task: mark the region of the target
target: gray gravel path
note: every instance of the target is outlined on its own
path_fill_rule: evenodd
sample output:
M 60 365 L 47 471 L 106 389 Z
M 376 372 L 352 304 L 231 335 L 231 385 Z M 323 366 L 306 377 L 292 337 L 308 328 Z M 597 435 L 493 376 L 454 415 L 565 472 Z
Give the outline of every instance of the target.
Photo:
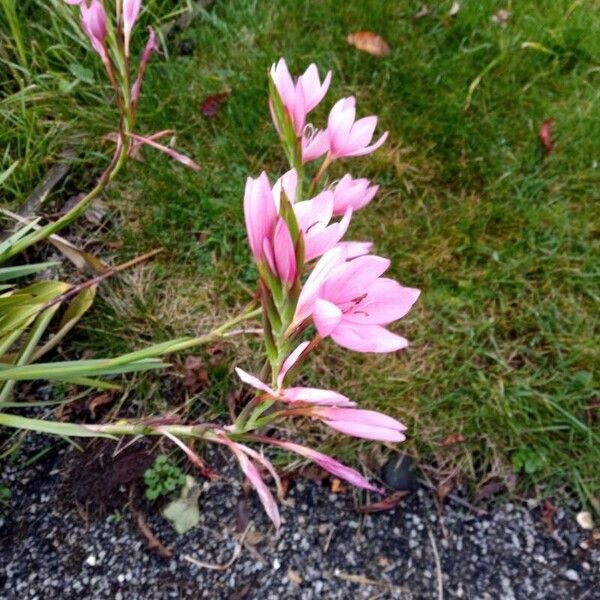
M 362 517 L 352 510 L 353 494 L 332 494 L 329 489 L 311 481 L 299 482 L 290 489 L 288 505 L 282 507 L 283 528 L 276 536 L 253 497 L 248 501 L 251 526 L 237 559 L 221 571 L 195 565 L 183 557 L 221 565 L 230 561 L 240 537 L 236 506 L 243 494 L 235 470 L 225 474 L 229 480 L 205 486 L 201 499 L 202 517 L 200 527 L 178 537 L 158 513 L 148 515 L 148 523 L 162 543 L 173 546 L 173 558 L 164 558 L 149 549 L 127 509 L 120 520 L 110 515 L 88 519 L 66 498 L 63 469 L 65 451 L 60 451 L 25 470 L 5 469 L 0 480 L 11 486 L 13 495 L 10 507 L 0 514 L 0 597 L 8 599 L 86 599 L 143 600 L 179 598 L 242 599 L 358 599 L 391 598 L 552 599 L 595 600 L 600 598 L 600 546 L 584 549 L 589 534 L 579 528 L 571 511 L 559 508 L 555 516 L 556 532 L 551 536 L 540 518 L 540 509 L 506 504 L 482 518 L 449 503 L 445 508 L 442 527 L 429 492 L 420 489 L 392 511 Z

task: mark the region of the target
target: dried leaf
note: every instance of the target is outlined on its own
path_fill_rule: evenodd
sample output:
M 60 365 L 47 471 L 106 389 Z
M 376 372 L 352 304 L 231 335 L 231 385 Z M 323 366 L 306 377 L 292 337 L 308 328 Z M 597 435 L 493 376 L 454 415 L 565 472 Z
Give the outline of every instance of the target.
M 582 511 L 577 514 L 576 518 L 577 522 L 581 528 L 588 530 L 594 530 L 594 522 L 591 513 L 587 511 Z
M 373 32 L 365 31 L 361 31 L 348 34 L 346 38 L 347 43 L 362 51 L 366 52 L 374 56 L 382 57 L 390 54 L 391 50 L 388 44 L 380 35 Z
M 358 508 L 357 511 L 363 513 L 373 513 L 391 510 L 398 506 L 402 499 L 411 493 L 408 491 L 397 491 L 381 500 Z
M 87 405 L 89 411 L 92 418 L 96 418 L 96 409 L 104 405 L 111 403 L 113 398 L 112 394 L 104 393 L 105 394 L 100 394 L 91 398 Z
M 478 489 L 473 500 L 473 504 L 478 504 L 485 500 L 487 500 L 506 490 L 506 486 L 504 482 L 500 480 L 496 479 L 492 479 Z
M 337 478 L 332 478 L 330 488 L 332 493 L 337 494 L 346 492 L 345 491 L 345 487 L 341 481 Z
M 555 529 L 554 520 L 554 516 L 557 510 L 550 500 L 546 500 L 544 503 L 544 507 L 542 513 L 542 520 L 550 533 L 554 533 Z
M 554 149 L 554 145 L 552 139 L 552 129 L 554 125 L 554 119 L 552 118 L 544 120 L 540 127 L 538 135 L 541 142 L 546 153 L 547 154 L 551 153 Z
M 203 116 L 207 118 L 215 118 L 219 112 L 222 106 L 231 94 L 231 89 L 225 89 L 224 91 L 208 96 L 201 102 L 200 109 Z
M 184 366 L 184 386 L 189 392 L 193 394 L 207 387 L 209 383 L 208 371 L 203 367 L 203 358 L 196 356 L 190 356 L 186 358 Z
M 439 484 L 436 489 L 436 496 L 441 508 L 444 502 L 446 497 L 451 493 L 455 486 L 454 478 L 450 477 L 444 481 Z
M 455 433 L 456 434 L 449 434 L 440 444 L 440 446 L 445 447 L 465 442 L 464 435 Z
M 180 498 L 172 501 L 164 508 L 163 513 L 166 519 L 170 521 L 177 533 L 182 534 L 195 527 L 199 523 L 200 517 L 198 502 L 200 493 L 200 489 L 196 482 L 189 474 L 182 489 Z

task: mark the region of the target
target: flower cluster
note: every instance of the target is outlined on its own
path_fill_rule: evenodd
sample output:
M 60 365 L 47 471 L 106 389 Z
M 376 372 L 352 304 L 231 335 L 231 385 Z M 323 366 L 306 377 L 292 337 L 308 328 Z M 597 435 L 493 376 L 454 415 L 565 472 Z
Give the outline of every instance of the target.
M 256 390 L 256 396 L 222 436 L 238 458 L 245 474 L 255 486 L 264 505 L 275 524 L 279 522 L 274 503 L 257 471 L 248 468 L 251 457 L 240 441 L 251 440 L 266 442 L 291 450 L 315 461 L 329 471 L 359 487 L 375 489 L 364 477 L 330 458 L 296 444 L 252 434 L 255 429 L 283 418 L 300 417 L 315 419 L 335 430 L 354 437 L 400 443 L 405 439 L 405 426 L 395 419 L 376 411 L 359 409 L 349 398 L 337 392 L 318 388 L 289 386 L 304 361 L 323 339 L 329 337 L 342 347 L 359 352 L 393 352 L 407 347 L 408 340 L 385 327 L 406 315 L 419 296 L 419 291 L 383 276 L 390 265 L 390 260 L 371 254 L 372 243 L 344 240 L 353 213 L 367 205 L 379 189 L 365 179 L 355 179 L 349 174 L 326 186 L 321 183 L 329 166 L 338 159 L 366 155 L 384 144 L 388 132 L 372 143 L 378 117 L 356 118 L 355 98 L 340 99 L 330 111 L 326 129 L 318 129 L 307 123 L 308 114 L 325 98 L 331 79 L 331 72 L 322 80 L 314 63 L 296 80 L 290 74 L 283 58 L 270 71 L 270 112 L 292 168 L 272 185 L 266 173 L 247 180 L 244 198 L 244 213 L 250 248 L 257 265 L 270 384 L 238 368 L 236 372 L 241 380 Z M 323 157 L 322 161 L 309 185 L 305 186 L 306 164 Z
M 142 10 L 142 0 L 116 0 L 114 21 L 107 12 L 104 0 L 64 0 L 67 4 L 79 6 L 81 26 L 88 38 L 94 51 L 99 55 L 115 93 L 121 118 L 120 131 L 116 134 L 118 150 L 122 145 L 130 155 L 139 144 L 146 144 L 164 153 L 193 170 L 199 170 L 198 165 L 187 157 L 155 141 L 160 138 L 173 133 L 170 129 L 147 136 L 137 135 L 134 131 L 139 100 L 147 64 L 154 53 L 159 51 L 156 34 L 152 28 L 148 28 L 148 37 L 137 67 L 137 71 L 133 78 L 130 50 L 132 32 Z

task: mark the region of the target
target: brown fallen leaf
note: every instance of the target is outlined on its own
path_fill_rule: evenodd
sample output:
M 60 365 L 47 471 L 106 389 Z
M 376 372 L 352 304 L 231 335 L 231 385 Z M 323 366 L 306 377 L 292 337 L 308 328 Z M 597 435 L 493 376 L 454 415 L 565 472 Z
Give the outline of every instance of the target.
M 411 493 L 408 491 L 397 491 L 379 501 L 357 508 L 356 511 L 363 513 L 371 513 L 382 512 L 393 509 L 398 506 L 402 499 Z
M 436 495 L 440 510 L 447 496 L 452 492 L 455 487 L 455 482 L 453 477 L 450 477 L 438 484 L 436 491 Z
M 331 492 L 335 494 L 344 493 L 345 491 L 345 487 L 341 481 L 337 478 L 332 478 L 330 486 Z
M 554 144 L 552 138 L 552 130 L 554 125 L 554 121 L 553 117 L 548 119 L 544 120 L 539 129 L 538 135 L 541 142 L 544 150 L 547 155 L 552 152 L 554 148 Z
M 98 395 L 91 398 L 87 405 L 87 407 L 92 418 L 96 418 L 96 409 L 111 402 L 113 398 L 112 394 L 107 393 L 103 393 Z
M 489 499 L 506 490 L 506 486 L 504 482 L 498 479 L 492 479 L 486 483 L 479 488 L 475 495 L 473 500 L 473 504 L 477 505 L 483 501 Z
M 193 394 L 207 387 L 209 383 L 208 373 L 205 367 L 203 366 L 204 362 L 202 358 L 197 356 L 190 356 L 186 358 L 184 366 L 184 380 L 183 384 L 188 391 Z
M 544 505 L 542 512 L 542 520 L 550 534 L 554 533 L 555 529 L 554 520 L 554 516 L 557 510 L 550 500 L 545 500 Z
M 373 32 L 365 31 L 361 31 L 348 34 L 346 38 L 347 43 L 362 51 L 366 52 L 374 56 L 381 57 L 389 55 L 391 51 L 390 47 L 382 36 Z
M 443 447 L 451 446 L 465 442 L 464 435 L 456 433 L 457 434 L 449 434 L 439 445 Z
M 207 118 L 212 118 L 216 117 L 224 103 L 231 94 L 231 89 L 226 89 L 221 92 L 207 96 L 201 103 L 200 108 L 202 115 Z

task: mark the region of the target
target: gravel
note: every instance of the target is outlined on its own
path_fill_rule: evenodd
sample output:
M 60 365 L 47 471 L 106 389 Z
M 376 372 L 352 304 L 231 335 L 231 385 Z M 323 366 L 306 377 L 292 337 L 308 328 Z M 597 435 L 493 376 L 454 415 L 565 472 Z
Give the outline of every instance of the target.
M 5 466 L 0 481 L 12 489 L 12 502 L 0 514 L 0 598 L 62 600 L 89 598 L 121 600 L 187 598 L 280 600 L 285 599 L 439 598 L 508 599 L 600 599 L 600 544 L 588 546 L 590 532 L 580 529 L 571 510 L 559 507 L 554 516 L 555 530 L 551 535 L 541 518 L 541 508 L 507 503 L 482 517 L 450 502 L 439 520 L 431 494 L 421 488 L 392 511 L 364 516 L 353 510 L 353 492 L 332 494 L 328 487 L 304 480 L 293 485 L 282 508 L 283 527 L 276 535 L 253 496 L 246 501 L 235 470 L 226 469 L 223 480 L 204 485 L 200 501 L 202 518 L 198 527 L 178 537 L 158 511 L 150 511 L 146 521 L 159 540 L 174 551 L 169 559 L 150 550 L 127 507 L 120 513 L 91 516 L 67 498 L 62 466 L 73 451 L 55 452 L 24 470 Z M 241 545 L 240 522 L 240 503 L 248 502 L 249 526 Z M 197 565 L 194 561 L 227 567 L 219 570 Z

